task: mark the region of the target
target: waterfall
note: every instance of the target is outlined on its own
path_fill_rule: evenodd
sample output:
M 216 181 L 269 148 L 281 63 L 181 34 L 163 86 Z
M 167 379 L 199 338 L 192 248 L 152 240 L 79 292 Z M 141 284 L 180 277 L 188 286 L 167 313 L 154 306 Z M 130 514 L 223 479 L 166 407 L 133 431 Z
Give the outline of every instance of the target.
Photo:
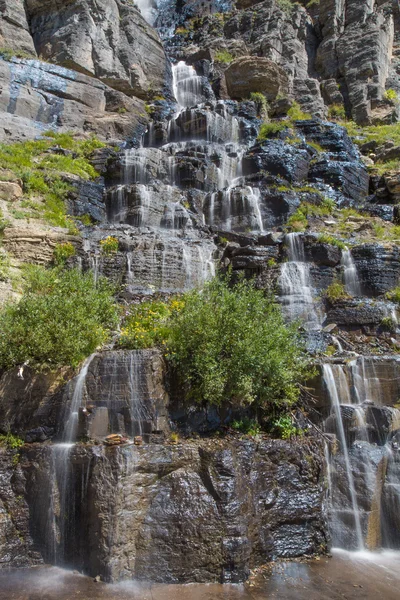
M 96 354 L 92 354 L 84 363 L 76 379 L 71 401 L 64 411 L 63 420 L 63 427 L 61 433 L 61 442 L 53 445 L 51 449 L 51 489 L 45 538 L 47 554 L 52 562 L 56 564 L 66 564 L 68 548 L 68 539 L 70 532 L 74 531 L 75 517 L 75 495 L 74 491 L 75 485 L 73 469 L 71 462 L 71 452 L 74 447 L 78 433 L 79 411 L 83 401 L 86 379 L 89 367 Z
M 323 367 L 323 373 L 324 381 L 326 385 L 331 402 L 332 408 L 335 414 L 337 430 L 339 439 L 341 452 L 343 453 L 345 463 L 346 475 L 348 483 L 351 504 L 348 508 L 351 512 L 354 522 L 356 537 L 356 546 L 359 550 L 364 548 L 364 544 L 360 518 L 360 513 L 357 501 L 353 474 L 350 461 L 348 449 L 344 427 L 342 419 L 341 408 L 339 397 L 332 366 L 325 363 Z
M 187 65 L 184 61 L 181 61 L 172 66 L 173 82 L 173 92 L 178 104 L 180 110 L 200 104 L 204 101 L 203 92 L 203 78 L 197 75 L 195 69 L 191 66 Z
M 331 405 L 330 414 L 325 421 L 325 431 L 336 435 L 340 446 L 326 455 L 328 476 L 330 528 L 334 545 L 346 549 L 362 549 L 366 547 L 371 550 L 381 547 L 398 548 L 400 544 L 399 535 L 391 533 L 400 522 L 396 512 L 400 505 L 400 458 L 399 447 L 400 410 L 384 405 L 384 392 L 373 361 L 366 362 L 364 356 L 345 365 L 327 364 L 323 365 L 323 378 Z
M 352 257 L 351 250 L 347 249 L 342 251 L 341 261 L 341 265 L 343 269 L 343 273 L 344 281 L 345 288 L 348 293 L 353 296 L 360 296 L 362 295 L 360 282 L 358 277 L 357 270 L 356 266 Z
M 315 308 L 313 297 L 313 291 L 310 273 L 310 267 L 306 260 L 302 234 L 298 233 L 291 233 L 286 235 L 285 240 L 288 253 L 288 261 L 282 264 L 279 282 L 281 290 L 281 301 L 289 320 L 302 319 L 309 329 L 317 329 L 322 321 Z
M 137 435 L 142 436 L 145 431 L 145 427 L 146 421 L 151 421 L 151 415 L 150 417 L 143 401 L 143 395 L 141 383 L 143 366 L 142 361 L 140 359 L 141 355 L 140 351 L 130 352 L 129 365 L 129 390 L 130 404 L 129 409 L 130 413 L 131 429 L 130 434 L 132 437 Z

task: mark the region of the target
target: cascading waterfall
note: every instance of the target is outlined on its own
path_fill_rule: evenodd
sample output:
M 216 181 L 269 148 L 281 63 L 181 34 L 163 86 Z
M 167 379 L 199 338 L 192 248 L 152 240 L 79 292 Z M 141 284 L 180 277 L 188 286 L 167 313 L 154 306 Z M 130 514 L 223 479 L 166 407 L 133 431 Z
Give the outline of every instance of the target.
M 52 487 L 49 504 L 46 536 L 45 543 L 48 556 L 54 564 L 64 564 L 67 560 L 69 532 L 74 531 L 75 517 L 74 490 L 75 486 L 73 468 L 71 461 L 71 452 L 75 445 L 78 433 L 79 415 L 79 410 L 82 405 L 85 389 L 86 379 L 89 367 L 95 355 L 93 353 L 84 363 L 76 379 L 72 398 L 63 415 L 63 426 L 60 437 L 61 441 L 51 447 L 52 454 L 51 459 L 52 476 L 51 477 Z
M 331 412 L 325 422 L 325 431 L 336 436 L 339 446 L 332 446 L 327 455 L 330 523 L 333 545 L 341 548 L 355 550 L 400 547 L 399 535 L 393 532 L 398 524 L 397 509 L 400 505 L 400 486 L 399 482 L 400 466 L 399 440 L 400 410 L 383 405 L 384 393 L 372 360 L 367 365 L 364 356 L 345 365 L 327 364 L 323 365 L 323 378 L 331 405 Z
M 346 248 L 346 249 L 342 251 L 341 264 L 343 271 L 343 275 L 345 288 L 348 293 L 352 296 L 361 296 L 362 292 L 356 266 L 354 261 L 352 257 L 351 250 Z
M 285 238 L 288 255 L 288 261 L 283 263 L 279 280 L 279 284 L 281 289 L 281 301 L 287 315 L 290 320 L 301 319 L 308 329 L 318 329 L 321 323 L 321 318 L 315 306 L 313 296 L 313 291 L 310 272 L 310 265 L 306 262 L 304 246 L 302 234 L 298 233 L 288 233 Z
M 194 68 L 183 61 L 181 61 L 172 66 L 173 78 L 173 92 L 178 104 L 179 110 L 200 104 L 204 101 L 203 90 L 203 77 L 198 76 Z

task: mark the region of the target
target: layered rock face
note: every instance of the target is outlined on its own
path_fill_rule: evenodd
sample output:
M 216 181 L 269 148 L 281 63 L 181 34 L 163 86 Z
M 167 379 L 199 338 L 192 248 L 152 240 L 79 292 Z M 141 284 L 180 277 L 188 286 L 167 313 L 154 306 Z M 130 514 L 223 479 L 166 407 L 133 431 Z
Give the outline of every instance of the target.
M 70 485 L 76 495 L 69 500 L 76 506 L 73 527 L 68 531 L 66 554 L 71 564 L 83 568 L 93 576 L 101 575 L 107 582 L 130 578 L 167 582 L 203 582 L 214 581 L 237 582 L 247 577 L 250 568 L 262 563 L 266 558 L 291 557 L 319 552 L 326 544 L 324 517 L 320 509 L 323 493 L 320 447 L 316 443 L 260 442 L 249 441 L 219 442 L 206 441 L 180 444 L 176 446 L 152 445 L 122 449 L 85 446 L 76 446 L 70 458 L 73 480 Z M 50 510 L 49 501 L 57 502 L 57 484 L 52 471 L 51 448 L 33 444 L 24 452 L 12 482 L 4 480 L 3 494 L 8 493 L 10 502 L 17 490 L 22 494 L 20 518 L 14 525 L 20 535 L 20 551 L 33 540 L 29 537 L 25 497 L 30 508 L 30 532 L 41 554 L 48 557 L 51 537 L 46 516 Z M 10 563 L 11 558 L 2 554 L 2 564 Z M 16 516 L 10 504 L 11 517 Z

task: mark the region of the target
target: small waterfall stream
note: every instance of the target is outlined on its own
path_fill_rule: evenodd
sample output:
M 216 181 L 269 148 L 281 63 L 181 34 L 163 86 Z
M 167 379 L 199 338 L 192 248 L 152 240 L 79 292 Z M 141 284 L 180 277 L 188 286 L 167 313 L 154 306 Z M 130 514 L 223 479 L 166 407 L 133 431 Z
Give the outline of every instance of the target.
M 368 368 L 364 356 L 345 364 L 323 364 L 323 378 L 331 405 L 330 413 L 325 422 L 325 431 L 335 436 L 337 442 L 326 452 L 330 524 L 333 545 L 348 550 L 356 550 L 400 547 L 400 535 L 392 533 L 398 523 L 397 510 L 400 505 L 399 467 L 400 463 L 399 440 L 400 410 L 384 405 L 384 394 L 380 379 L 376 373 L 373 361 L 369 361 Z
M 356 266 L 352 257 L 351 251 L 347 248 L 342 251 L 341 263 L 343 270 L 343 275 L 345 288 L 348 293 L 352 296 L 362 296 L 361 286 L 358 275 Z
M 76 379 L 71 402 L 66 407 L 63 417 L 63 424 L 60 443 L 52 444 L 51 469 L 51 492 L 48 515 L 46 538 L 47 553 L 54 564 L 62 564 L 66 563 L 67 553 L 68 537 L 75 528 L 75 482 L 71 453 L 77 440 L 79 419 L 79 410 L 82 405 L 85 389 L 86 377 L 91 363 L 96 354 L 92 354 L 84 363 Z M 82 478 L 87 480 L 87 475 L 82 474 Z
M 281 301 L 289 319 L 291 320 L 301 319 L 308 329 L 319 329 L 321 322 L 321 317 L 314 303 L 314 296 L 310 272 L 310 265 L 306 261 L 303 237 L 301 233 L 288 233 L 285 238 L 285 243 L 287 248 L 288 260 L 282 264 L 279 282 L 281 290 Z

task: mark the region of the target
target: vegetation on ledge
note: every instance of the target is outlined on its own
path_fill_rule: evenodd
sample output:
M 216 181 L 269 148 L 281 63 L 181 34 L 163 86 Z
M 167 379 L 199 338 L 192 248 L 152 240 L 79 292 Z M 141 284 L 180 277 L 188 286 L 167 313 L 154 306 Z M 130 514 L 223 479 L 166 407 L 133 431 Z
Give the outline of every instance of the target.
M 98 174 L 89 160 L 95 150 L 106 145 L 94 137 L 86 140 L 76 140 L 72 134 L 57 134 L 53 132 L 47 132 L 42 139 L 11 144 L 0 144 L 0 178 L 7 179 L 9 173 L 20 180 L 23 186 L 24 198 L 21 204 L 20 218 L 43 218 L 52 225 L 68 228 L 73 232 L 77 231 L 74 222 L 66 213 L 65 201 L 73 186 L 65 180 L 65 175 L 74 175 L 82 179 L 88 180 L 96 178 Z
M 78 269 L 64 270 L 60 268 L 46 269 L 30 265 L 25 271 L 25 287 L 23 296 L 19 302 L 9 302 L 0 310 L 0 367 L 9 368 L 29 361 L 30 366 L 54 369 L 66 365 L 75 367 L 108 339 L 112 328 L 116 326 L 118 321 L 118 310 L 113 297 L 113 290 L 109 282 L 101 276 L 95 285 L 92 273 L 82 274 Z
M 144 348 L 157 344 L 162 347 L 169 364 L 176 374 L 185 400 L 218 406 L 227 401 L 236 406 L 254 404 L 262 410 L 270 411 L 273 407 L 282 408 L 292 405 L 299 397 L 299 382 L 305 378 L 308 372 L 308 362 L 297 332 L 297 324 L 285 325 L 280 307 L 262 291 L 256 289 L 253 283 L 242 280 L 232 288 L 226 278 L 214 278 L 202 291 L 194 290 L 168 303 L 154 302 L 142 304 L 133 310 L 123 324 L 120 345 L 125 348 Z

